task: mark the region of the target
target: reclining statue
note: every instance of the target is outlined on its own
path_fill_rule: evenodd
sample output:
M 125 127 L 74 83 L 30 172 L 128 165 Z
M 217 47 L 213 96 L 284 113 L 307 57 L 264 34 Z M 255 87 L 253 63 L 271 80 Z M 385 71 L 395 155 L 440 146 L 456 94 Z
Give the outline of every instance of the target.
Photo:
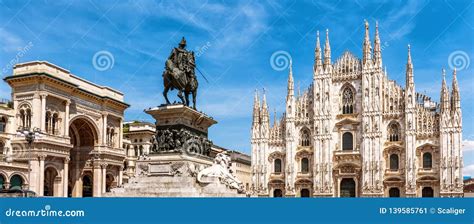
M 200 171 L 197 176 L 197 181 L 200 183 L 211 183 L 214 178 L 218 178 L 220 181 L 222 183 L 233 189 L 237 189 L 239 193 L 244 191 L 244 187 L 241 181 L 236 178 L 232 173 L 230 169 L 230 162 L 231 160 L 226 151 L 221 153 L 217 154 L 213 162 L 213 165 Z

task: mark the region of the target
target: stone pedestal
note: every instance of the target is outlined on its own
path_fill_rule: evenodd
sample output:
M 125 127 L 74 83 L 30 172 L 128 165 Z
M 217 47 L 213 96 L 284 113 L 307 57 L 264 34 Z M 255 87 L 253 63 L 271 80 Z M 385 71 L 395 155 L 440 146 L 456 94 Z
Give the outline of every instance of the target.
M 166 105 L 146 110 L 144 111 L 151 115 L 156 121 L 156 133 L 153 140 L 153 145 L 149 154 L 176 153 L 182 153 L 195 154 L 209 156 L 212 144 L 212 143 L 208 138 L 208 128 L 217 122 L 210 117 L 189 107 L 179 104 L 175 105 Z
M 129 179 L 129 182 L 118 188 L 113 189 L 104 195 L 106 197 L 244 197 L 245 195 L 230 187 L 222 183 L 219 178 L 215 178 L 204 183 L 197 181 L 198 173 L 208 167 L 214 165 L 214 159 L 210 155 L 212 143 L 208 138 L 208 128 L 217 122 L 205 114 L 183 105 L 166 105 L 146 110 L 144 111 L 151 115 L 156 121 L 156 133 L 153 140 L 153 144 L 148 155 L 139 157 L 136 163 L 136 171 L 135 176 Z

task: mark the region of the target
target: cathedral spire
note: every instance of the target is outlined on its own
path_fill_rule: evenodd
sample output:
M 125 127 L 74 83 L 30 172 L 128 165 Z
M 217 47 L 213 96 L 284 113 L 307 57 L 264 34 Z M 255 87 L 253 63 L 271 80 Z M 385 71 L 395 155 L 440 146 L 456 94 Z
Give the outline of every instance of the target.
M 276 127 L 277 125 L 277 116 L 276 109 L 274 109 L 274 122 L 273 126 Z
M 262 124 L 269 124 L 269 115 L 267 102 L 266 97 L 265 89 L 263 89 L 263 93 L 262 108 L 260 114 L 262 120 Z
M 441 104 L 441 110 L 442 112 L 450 110 L 449 109 L 449 92 L 446 83 L 445 75 L 446 77 L 445 70 L 446 69 L 442 69 L 442 73 L 443 79 L 442 79 L 441 96 L 440 102 Z
M 376 66 L 381 68 L 382 66 L 381 48 L 381 45 L 379 36 L 378 25 L 378 21 L 376 21 L 375 35 L 374 46 L 374 58 L 375 64 Z
M 293 97 L 294 95 L 294 84 L 292 68 L 292 62 L 290 59 L 289 70 L 288 79 L 287 96 L 289 97 Z
M 329 67 L 331 64 L 331 52 L 329 40 L 329 31 L 330 30 L 326 29 L 326 39 L 324 53 L 324 67 L 325 69 Z
M 317 31 L 316 45 L 315 50 L 315 56 L 314 71 L 316 72 L 322 66 L 321 49 L 320 44 L 319 31 Z
M 413 66 L 411 56 L 411 48 L 409 44 L 408 47 L 408 56 L 406 68 L 406 88 L 414 88 Z
M 367 20 L 365 20 L 365 36 L 363 46 L 363 64 L 367 63 L 370 59 L 371 61 L 371 45 L 369 35 L 369 24 Z
M 460 97 L 458 83 L 457 79 L 456 68 L 454 68 L 453 72 L 452 89 L 451 100 L 452 110 L 456 110 L 456 109 L 460 108 Z
M 258 94 L 258 90 L 256 88 L 255 93 L 254 99 L 253 116 L 253 124 L 256 125 L 260 122 L 260 102 Z

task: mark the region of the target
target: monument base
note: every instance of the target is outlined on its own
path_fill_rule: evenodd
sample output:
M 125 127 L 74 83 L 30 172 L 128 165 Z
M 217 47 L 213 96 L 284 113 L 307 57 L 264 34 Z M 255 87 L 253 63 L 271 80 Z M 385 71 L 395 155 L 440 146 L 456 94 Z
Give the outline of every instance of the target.
M 111 189 L 111 192 L 106 193 L 103 197 L 245 197 L 245 194 L 239 193 L 237 189 L 232 189 L 220 182 L 219 178 L 209 178 L 207 183 L 199 183 L 196 179 L 197 174 L 203 169 L 212 165 L 212 158 L 206 157 L 200 157 L 192 156 L 180 153 L 162 153 L 160 154 L 153 154 L 148 157 L 142 157 L 137 162 L 137 171 L 135 176 L 129 179 L 129 182 L 118 188 Z

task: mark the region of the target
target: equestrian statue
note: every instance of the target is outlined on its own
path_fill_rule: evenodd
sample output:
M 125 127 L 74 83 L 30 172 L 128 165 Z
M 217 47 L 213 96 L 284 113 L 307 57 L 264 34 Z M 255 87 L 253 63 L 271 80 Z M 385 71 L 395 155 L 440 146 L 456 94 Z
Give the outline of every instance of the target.
M 168 91 L 176 89 L 178 92 L 178 96 L 181 100 L 182 104 L 189 106 L 189 94 L 192 94 L 193 105 L 193 109 L 196 109 L 196 99 L 198 86 L 198 82 L 195 73 L 195 67 L 196 69 L 194 53 L 195 52 L 186 50 L 186 41 L 184 37 L 183 37 L 178 47 L 173 49 L 165 64 L 165 71 L 163 72 L 163 76 L 164 88 L 163 95 L 166 101 L 166 104 L 171 104 L 167 96 Z

